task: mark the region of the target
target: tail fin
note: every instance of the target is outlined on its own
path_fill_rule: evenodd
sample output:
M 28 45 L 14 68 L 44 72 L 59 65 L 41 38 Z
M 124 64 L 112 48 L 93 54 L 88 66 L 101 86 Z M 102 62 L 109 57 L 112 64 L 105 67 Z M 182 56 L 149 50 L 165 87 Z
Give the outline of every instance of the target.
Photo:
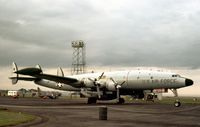
M 63 71 L 61 67 L 60 66 L 57 70 L 57 76 L 64 77 L 64 75 Z M 60 89 L 63 85 L 63 84 L 58 82 L 57 81 L 57 85 Z
M 57 70 L 57 76 L 65 77 L 64 76 L 64 74 L 62 68 L 59 67 Z
M 36 68 L 37 68 L 41 70 L 41 74 L 43 74 L 43 72 L 41 67 L 38 63 L 36 66 Z
M 17 64 L 14 62 L 12 64 L 12 78 L 11 76 L 12 83 L 13 85 L 17 83 L 18 81 L 18 77 L 19 77 L 17 73 L 16 73 L 18 70 Z
M 12 76 L 8 78 L 12 80 L 12 84 L 15 85 L 13 84 L 17 84 L 18 80 L 31 81 L 33 81 L 37 79 L 33 77 L 19 77 L 19 74 L 16 72 L 18 72 L 18 68 L 16 63 L 14 61 L 12 64 Z

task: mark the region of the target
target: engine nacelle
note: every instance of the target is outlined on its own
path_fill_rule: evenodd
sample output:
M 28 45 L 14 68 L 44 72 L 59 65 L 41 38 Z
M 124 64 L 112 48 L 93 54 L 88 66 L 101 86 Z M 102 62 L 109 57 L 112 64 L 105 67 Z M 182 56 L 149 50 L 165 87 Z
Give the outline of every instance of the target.
M 116 91 L 116 87 L 114 82 L 112 80 L 108 79 L 101 79 L 97 81 L 96 80 L 96 84 L 100 84 L 99 88 L 100 87 L 101 88 L 105 88 L 110 91 Z M 82 81 L 85 87 L 89 88 L 93 88 L 96 87 L 94 83 L 95 82 L 87 78 L 83 78 L 85 79 L 82 79 Z
M 113 81 L 109 80 L 107 80 L 106 83 L 106 89 L 108 89 L 110 91 L 116 91 L 116 87 Z
M 90 80 L 87 78 L 83 78 L 82 81 L 84 86 L 88 88 L 92 88 L 95 87 L 94 82 Z

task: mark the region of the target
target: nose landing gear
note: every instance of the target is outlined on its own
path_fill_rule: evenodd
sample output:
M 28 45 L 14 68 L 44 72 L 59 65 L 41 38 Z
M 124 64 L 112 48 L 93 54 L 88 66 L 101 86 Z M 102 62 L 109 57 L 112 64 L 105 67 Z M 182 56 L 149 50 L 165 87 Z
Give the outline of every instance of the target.
M 179 99 L 176 99 L 174 103 L 175 108 L 176 107 L 180 107 L 181 105 L 181 101 L 180 103 Z M 174 96 L 174 97 L 178 98 L 178 94 L 177 89 L 169 89 L 173 92 Z

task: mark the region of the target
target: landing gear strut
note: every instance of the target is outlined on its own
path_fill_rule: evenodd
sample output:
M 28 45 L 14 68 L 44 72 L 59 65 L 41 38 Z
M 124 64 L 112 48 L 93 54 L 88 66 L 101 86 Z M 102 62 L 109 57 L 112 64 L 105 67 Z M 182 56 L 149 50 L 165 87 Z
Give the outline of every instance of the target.
M 122 98 L 119 98 L 118 102 L 116 103 L 118 104 L 122 104 L 126 101 Z
M 176 101 L 175 99 L 174 106 L 176 107 L 180 107 L 181 105 L 181 101 L 180 103 L 179 99 L 177 99 Z M 171 89 L 172 93 L 173 91 L 174 97 L 178 98 L 178 92 L 177 94 L 177 89 Z
M 93 97 L 89 97 L 91 98 L 88 98 L 88 100 L 87 104 L 96 104 L 97 99 Z

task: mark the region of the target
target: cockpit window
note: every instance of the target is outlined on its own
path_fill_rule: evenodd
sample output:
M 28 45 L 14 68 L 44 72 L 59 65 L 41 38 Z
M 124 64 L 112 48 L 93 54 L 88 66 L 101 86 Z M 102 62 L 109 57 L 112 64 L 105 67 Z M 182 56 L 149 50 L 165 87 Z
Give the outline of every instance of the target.
M 177 75 L 172 75 L 172 77 L 180 77 L 180 75 L 176 74 Z

